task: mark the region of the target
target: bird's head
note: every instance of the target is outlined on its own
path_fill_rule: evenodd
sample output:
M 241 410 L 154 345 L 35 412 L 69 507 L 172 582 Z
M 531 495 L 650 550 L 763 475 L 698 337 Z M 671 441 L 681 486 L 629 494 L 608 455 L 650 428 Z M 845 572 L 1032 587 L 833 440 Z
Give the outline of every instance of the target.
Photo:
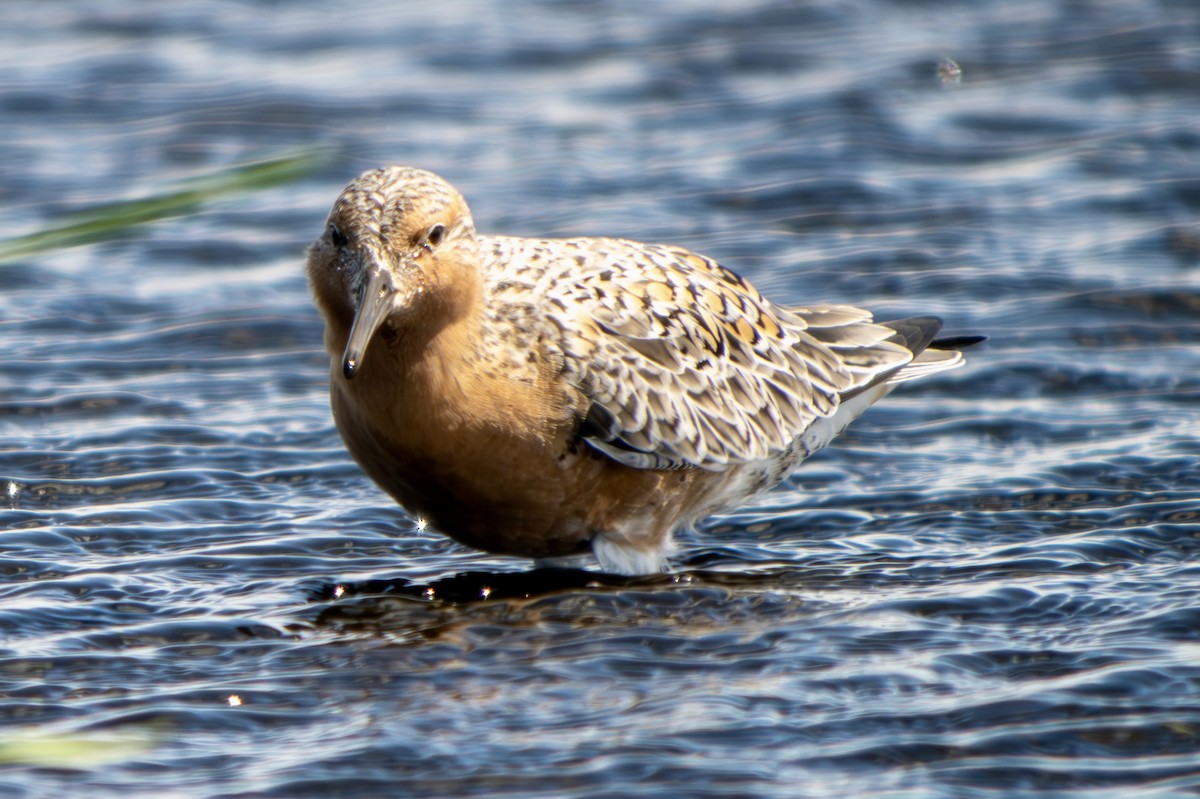
M 419 343 L 467 312 L 478 292 L 478 252 L 472 218 L 463 197 L 449 183 L 432 173 L 414 168 L 393 166 L 364 173 L 348 185 L 334 205 L 323 233 L 309 250 L 308 274 L 315 298 L 341 350 L 342 374 L 351 380 L 362 366 L 370 345 L 379 337 Z

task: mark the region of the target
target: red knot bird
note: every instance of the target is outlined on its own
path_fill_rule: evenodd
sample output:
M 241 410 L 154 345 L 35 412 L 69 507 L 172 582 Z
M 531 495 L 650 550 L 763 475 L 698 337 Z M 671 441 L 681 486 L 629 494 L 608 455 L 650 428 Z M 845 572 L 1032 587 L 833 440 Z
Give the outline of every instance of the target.
M 439 176 L 419 169 L 396 166 L 366 172 L 349 184 L 334 204 L 326 229 L 310 249 L 307 268 L 315 300 L 326 321 L 325 346 L 332 358 L 331 405 L 337 428 L 354 458 L 377 484 L 434 528 L 468 546 L 498 553 L 554 560 L 593 552 L 604 571 L 637 575 L 661 570 L 675 531 L 774 486 L 900 382 L 941 372 L 964 362 L 958 348 L 978 339 L 934 340 L 942 322 L 933 316 L 874 323 L 871 312 L 846 305 L 781 306 L 766 300 L 747 280 L 710 259 L 680 247 L 611 238 L 536 239 L 479 234 L 461 193 Z

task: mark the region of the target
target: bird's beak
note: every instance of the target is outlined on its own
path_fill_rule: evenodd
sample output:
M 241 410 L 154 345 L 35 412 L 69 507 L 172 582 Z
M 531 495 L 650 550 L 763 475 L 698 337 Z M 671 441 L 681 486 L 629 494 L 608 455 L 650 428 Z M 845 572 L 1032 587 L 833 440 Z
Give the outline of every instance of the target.
M 368 346 L 376 333 L 386 319 L 393 306 L 393 297 L 396 291 L 391 274 L 381 265 L 376 264 L 370 269 L 367 283 L 353 322 L 343 356 L 343 373 L 347 380 L 352 379 L 359 369 Z

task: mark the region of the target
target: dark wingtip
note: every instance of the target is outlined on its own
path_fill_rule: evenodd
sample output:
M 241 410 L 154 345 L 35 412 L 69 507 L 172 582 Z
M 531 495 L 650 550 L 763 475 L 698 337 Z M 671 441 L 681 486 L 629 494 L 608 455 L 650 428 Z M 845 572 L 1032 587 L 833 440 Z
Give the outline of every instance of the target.
M 935 338 L 942 326 L 942 320 L 935 316 L 922 316 L 883 322 L 881 324 L 894 330 L 895 334 L 891 339 L 903 345 L 916 355 L 927 348 L 942 350 L 960 350 L 986 341 L 988 337 L 981 335 L 966 335 Z
M 988 340 L 988 336 L 982 335 L 966 335 L 934 339 L 930 345 L 931 348 L 945 350 L 959 350 L 970 347 Z

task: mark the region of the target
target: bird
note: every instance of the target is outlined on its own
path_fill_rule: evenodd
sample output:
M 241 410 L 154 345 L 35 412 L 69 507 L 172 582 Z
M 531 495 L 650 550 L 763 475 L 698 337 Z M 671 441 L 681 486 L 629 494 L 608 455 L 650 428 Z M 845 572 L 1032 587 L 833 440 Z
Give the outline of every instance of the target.
M 531 558 L 540 564 L 572 563 L 591 554 L 603 573 L 650 575 L 666 570 L 676 532 L 773 487 L 898 384 L 963 365 L 961 349 L 983 337 L 936 338 L 943 321 L 931 315 L 877 323 L 870 311 L 844 304 L 781 305 L 769 301 L 738 273 L 684 247 L 605 237 L 529 238 L 478 233 L 465 198 L 446 179 L 418 167 L 390 166 L 365 172 L 350 182 L 334 203 L 324 230 L 308 250 L 307 273 L 314 301 L 325 322 L 324 346 L 330 356 L 330 404 L 336 428 L 362 471 L 424 525 L 476 550 Z

